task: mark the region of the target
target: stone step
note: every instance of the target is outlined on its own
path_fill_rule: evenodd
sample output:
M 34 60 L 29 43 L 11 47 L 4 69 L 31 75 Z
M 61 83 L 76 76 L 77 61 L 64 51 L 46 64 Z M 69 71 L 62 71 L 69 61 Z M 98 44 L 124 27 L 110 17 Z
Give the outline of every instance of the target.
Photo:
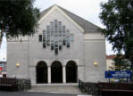
M 31 92 L 39 92 L 52 93 L 59 93 L 72 94 L 84 94 L 79 90 L 78 85 L 79 84 L 36 84 L 38 85 L 33 85 L 31 90 L 28 91 Z
M 93 96 L 91 95 L 76 95 L 79 96 Z

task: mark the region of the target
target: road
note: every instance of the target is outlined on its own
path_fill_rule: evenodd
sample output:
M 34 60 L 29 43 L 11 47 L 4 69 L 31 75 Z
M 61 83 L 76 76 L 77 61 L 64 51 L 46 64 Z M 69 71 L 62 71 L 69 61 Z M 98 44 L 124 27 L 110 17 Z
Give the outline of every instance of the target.
M 78 95 L 70 94 L 62 94 L 48 93 L 42 93 L 28 92 L 0 92 L 0 96 L 76 96 Z
M 46 93 L 32 92 L 5 92 L 1 91 L 3 92 L 0 91 L 0 96 L 92 96 L 90 95 L 83 95 L 69 94 L 64 94 L 50 93 Z

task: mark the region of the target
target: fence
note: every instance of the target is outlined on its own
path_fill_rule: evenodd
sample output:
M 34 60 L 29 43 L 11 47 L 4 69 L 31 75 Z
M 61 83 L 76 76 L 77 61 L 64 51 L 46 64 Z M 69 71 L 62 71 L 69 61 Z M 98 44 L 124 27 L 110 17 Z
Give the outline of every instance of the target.
M 115 83 L 101 82 L 97 83 L 85 82 L 79 81 L 79 87 L 81 91 L 86 93 L 89 94 L 93 95 L 94 96 L 133 96 L 133 83 Z
M 8 78 L 0 78 L 0 90 L 9 91 L 19 91 L 26 90 L 31 88 L 31 84 L 30 80 L 24 79 Z
M 79 86 L 80 90 L 84 93 L 90 94 L 94 96 L 97 96 L 98 94 L 98 90 L 97 83 L 87 82 L 82 82 L 80 79 L 79 82 Z
M 98 82 L 97 86 L 99 90 L 98 92 L 100 93 L 97 93 L 101 96 L 133 96 L 133 84 L 131 83 L 104 83 L 106 82 L 102 83 L 103 82 L 99 83 Z

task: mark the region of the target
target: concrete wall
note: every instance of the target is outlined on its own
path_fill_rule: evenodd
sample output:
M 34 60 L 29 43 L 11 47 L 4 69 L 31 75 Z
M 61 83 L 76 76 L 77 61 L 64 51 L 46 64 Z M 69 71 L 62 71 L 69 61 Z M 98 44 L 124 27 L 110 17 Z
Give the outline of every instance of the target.
M 29 51 L 28 53 L 28 42 L 8 42 L 8 46 L 7 49 L 8 47 L 7 51 L 8 53 L 7 57 L 8 55 L 7 64 L 7 72 L 9 77 L 16 77 L 23 78 L 27 78 L 29 77 L 28 74 L 29 76 L 28 71 L 28 63 L 29 65 L 28 60 L 29 57 L 28 56 Z M 18 68 L 16 65 L 18 62 L 20 65 Z
M 104 73 L 106 69 L 105 53 L 105 39 L 103 35 L 99 33 L 89 33 L 85 35 L 84 44 L 84 56 L 85 72 L 85 82 L 95 82 L 102 81 L 106 80 L 104 78 Z M 95 64 L 94 66 L 95 62 L 97 62 L 97 67 Z
M 106 70 L 115 70 L 115 63 L 113 59 L 108 59 L 107 57 L 106 62 Z

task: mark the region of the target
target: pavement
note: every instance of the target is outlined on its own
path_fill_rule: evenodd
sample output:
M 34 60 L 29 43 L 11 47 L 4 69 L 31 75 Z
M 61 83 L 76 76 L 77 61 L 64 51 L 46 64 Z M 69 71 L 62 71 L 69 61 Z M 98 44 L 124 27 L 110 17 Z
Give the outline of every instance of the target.
M 69 94 L 63 94 L 51 93 L 47 93 L 33 92 L 0 92 L 0 96 L 92 96 L 90 95 L 83 95 Z

